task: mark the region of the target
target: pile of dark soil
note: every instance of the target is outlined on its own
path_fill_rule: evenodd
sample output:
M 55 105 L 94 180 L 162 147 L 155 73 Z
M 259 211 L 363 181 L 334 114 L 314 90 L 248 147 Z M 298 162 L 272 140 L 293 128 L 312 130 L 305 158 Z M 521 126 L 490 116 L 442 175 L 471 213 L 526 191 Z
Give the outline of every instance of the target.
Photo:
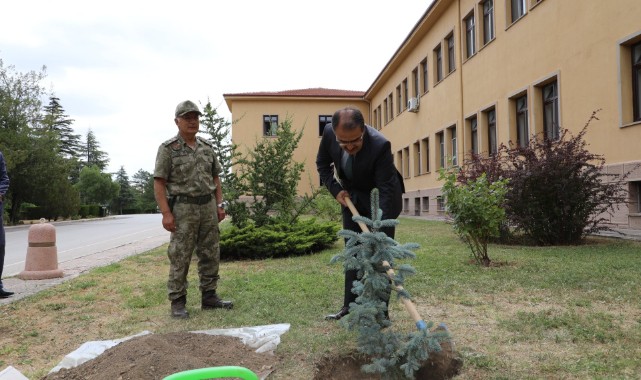
M 261 377 L 273 371 L 279 362 L 277 356 L 269 353 L 258 353 L 234 337 L 209 335 L 200 333 L 179 332 L 164 334 L 151 334 L 133 338 L 112 347 L 99 356 L 76 367 L 62 370 L 45 376 L 42 380 L 110 380 L 119 379 L 123 380 L 162 379 L 167 376 L 182 371 L 202 368 L 224 366 L 241 366 L 251 370 Z

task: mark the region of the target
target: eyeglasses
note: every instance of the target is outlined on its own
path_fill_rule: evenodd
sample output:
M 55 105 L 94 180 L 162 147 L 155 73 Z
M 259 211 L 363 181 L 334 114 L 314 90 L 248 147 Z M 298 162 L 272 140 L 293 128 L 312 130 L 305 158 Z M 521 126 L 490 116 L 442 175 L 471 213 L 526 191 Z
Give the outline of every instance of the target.
M 356 145 L 362 142 L 363 141 L 364 131 L 359 138 L 349 141 L 344 141 L 340 140 L 337 138 L 336 140 L 338 144 L 340 147 L 344 147 L 350 145 Z

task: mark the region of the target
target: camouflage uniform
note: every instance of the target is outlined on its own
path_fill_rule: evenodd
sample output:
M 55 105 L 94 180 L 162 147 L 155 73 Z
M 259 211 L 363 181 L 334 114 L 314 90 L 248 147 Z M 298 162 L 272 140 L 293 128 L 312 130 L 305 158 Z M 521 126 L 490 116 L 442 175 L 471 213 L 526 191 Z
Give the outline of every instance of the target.
M 219 245 L 219 231 L 215 193 L 216 185 L 213 180 L 222 170 L 211 143 L 200 137 L 196 138 L 197 147 L 194 151 L 187 145 L 181 136 L 177 135 L 161 144 L 157 153 L 154 176 L 165 179 L 168 197 L 180 196 L 173 205 L 172 213 L 175 219 L 176 231 L 171 234 L 168 255 L 170 262 L 170 271 L 167 285 L 169 300 L 174 300 L 187 294 L 187 276 L 192 255 L 195 249 L 198 259 L 199 287 L 201 292 L 215 291 L 217 286 L 220 254 Z M 211 195 L 210 200 L 201 204 L 188 202 L 198 197 L 203 197 Z M 189 201 L 182 202 L 181 196 Z

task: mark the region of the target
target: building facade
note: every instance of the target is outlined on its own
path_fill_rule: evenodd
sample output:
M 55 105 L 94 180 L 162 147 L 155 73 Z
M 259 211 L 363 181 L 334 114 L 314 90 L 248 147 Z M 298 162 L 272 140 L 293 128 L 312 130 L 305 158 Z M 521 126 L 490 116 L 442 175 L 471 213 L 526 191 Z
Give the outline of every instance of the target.
M 224 94 L 234 122 L 232 132 L 234 143 L 250 148 L 257 138 L 270 138 L 269 123 L 291 117 L 295 129 L 305 128 L 296 161 L 305 161 L 305 173 L 298 190 L 303 194 L 319 184 L 314 162 L 319 140 L 320 124 L 338 108 L 350 105 L 362 110 L 369 124 L 378 129 L 391 141 L 396 165 L 405 178 L 404 211 L 405 215 L 434 216 L 442 214 L 444 209 L 438 178 L 438 168 L 461 163 L 470 152 L 487 154 L 495 151 L 500 143 L 525 144 L 533 134 L 556 138 L 561 127 L 577 134 L 596 110 L 599 118 L 592 122 L 585 137 L 589 150 L 606 158 L 606 171 L 621 174 L 629 172 L 628 183 L 629 198 L 609 220 L 614 226 L 641 229 L 641 16 L 641 0 L 623 0 L 607 2 L 595 0 L 435 0 L 421 17 L 368 89 L 364 92 L 314 89 L 268 93 Z

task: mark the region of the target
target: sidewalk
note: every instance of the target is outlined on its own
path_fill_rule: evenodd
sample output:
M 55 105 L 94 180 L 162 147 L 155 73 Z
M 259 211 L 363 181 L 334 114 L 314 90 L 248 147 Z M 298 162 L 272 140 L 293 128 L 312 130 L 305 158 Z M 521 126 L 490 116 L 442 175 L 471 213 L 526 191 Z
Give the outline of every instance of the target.
M 159 237 L 152 239 L 147 239 L 143 241 L 118 247 L 61 263 L 57 267 L 63 271 L 63 277 L 57 278 L 38 280 L 22 280 L 16 277 L 3 278 L 2 281 L 5 289 L 9 290 L 15 293 L 11 298 L 0 299 L 0 305 L 7 304 L 21 299 L 74 278 L 96 267 L 106 266 L 119 261 L 127 257 L 145 252 L 163 245 L 169 242 L 169 235 Z

